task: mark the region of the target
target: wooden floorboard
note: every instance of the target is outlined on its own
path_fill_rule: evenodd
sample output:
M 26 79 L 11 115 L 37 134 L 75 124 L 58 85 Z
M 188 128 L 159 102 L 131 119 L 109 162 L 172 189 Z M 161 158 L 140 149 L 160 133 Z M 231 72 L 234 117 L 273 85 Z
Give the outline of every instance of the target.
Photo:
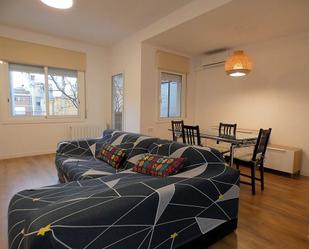
M 257 187 L 257 194 L 252 197 L 250 187 L 251 186 L 241 185 L 239 216 L 239 222 L 237 231 L 227 236 L 222 240 L 211 246 L 211 249 L 278 249 L 293 248 L 298 249 L 309 249 L 309 177 L 301 177 L 294 179 L 287 176 L 275 175 L 270 173 L 266 173 L 265 178 L 265 189 L 263 193 Z M 0 160 L 0 216 L 1 220 L 0 233 L 0 248 L 3 249 L 7 248 L 7 209 L 10 198 L 18 191 L 28 188 L 32 188 L 59 183 L 58 182 L 56 171 L 54 164 L 54 155 L 39 156 L 6 160 Z M 248 171 L 245 167 L 241 171 Z

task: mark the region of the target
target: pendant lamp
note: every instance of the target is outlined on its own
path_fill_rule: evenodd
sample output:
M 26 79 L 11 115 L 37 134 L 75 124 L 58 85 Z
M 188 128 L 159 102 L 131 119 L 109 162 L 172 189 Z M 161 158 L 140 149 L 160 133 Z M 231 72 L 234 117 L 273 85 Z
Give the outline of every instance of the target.
M 228 75 L 234 77 L 239 77 L 247 75 L 252 69 L 252 62 L 250 58 L 241 50 L 237 50 L 226 60 L 225 65 L 225 70 Z

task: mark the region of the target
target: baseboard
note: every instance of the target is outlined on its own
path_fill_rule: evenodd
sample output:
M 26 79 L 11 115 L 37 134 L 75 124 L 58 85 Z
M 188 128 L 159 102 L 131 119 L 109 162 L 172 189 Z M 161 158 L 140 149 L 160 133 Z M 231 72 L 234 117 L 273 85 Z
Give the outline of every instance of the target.
M 53 154 L 55 153 L 55 149 L 53 150 L 49 150 L 39 151 L 31 152 L 17 153 L 4 155 L 0 155 L 0 160 L 16 158 L 25 157 L 35 156 L 49 154 Z
M 303 176 L 309 176 L 309 171 L 305 171 L 303 170 L 299 173 Z

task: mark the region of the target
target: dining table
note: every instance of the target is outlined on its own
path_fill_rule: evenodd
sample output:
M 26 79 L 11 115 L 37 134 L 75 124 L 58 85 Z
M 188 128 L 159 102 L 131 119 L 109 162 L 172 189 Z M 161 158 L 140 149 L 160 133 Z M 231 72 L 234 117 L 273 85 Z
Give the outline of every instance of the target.
M 256 143 L 258 136 L 258 132 L 253 130 L 237 130 L 235 135 L 233 135 L 221 134 L 218 127 L 211 127 L 213 128 L 204 129 L 200 129 L 200 137 L 206 139 L 214 140 L 218 142 L 223 142 L 229 144 L 230 147 L 229 152 L 230 156 L 229 165 L 233 167 L 234 159 L 234 153 L 236 148 L 252 146 Z M 182 137 L 182 132 L 180 131 L 176 131 L 177 137 Z M 173 129 L 169 129 L 170 132 Z

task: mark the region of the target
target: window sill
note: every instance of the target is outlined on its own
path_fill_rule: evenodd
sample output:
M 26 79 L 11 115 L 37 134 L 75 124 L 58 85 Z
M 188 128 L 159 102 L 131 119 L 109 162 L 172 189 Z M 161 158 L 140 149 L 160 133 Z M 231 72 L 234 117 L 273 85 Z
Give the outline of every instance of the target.
M 41 124 L 60 123 L 72 123 L 77 122 L 75 123 L 82 122 L 86 119 L 85 118 L 79 117 L 63 117 L 47 118 L 43 118 L 39 117 L 41 118 L 33 118 L 29 119 L 23 118 L 10 118 L 3 120 L 0 121 L 0 124 L 5 125 L 9 125 L 28 124 Z
M 172 118 L 160 118 L 155 122 L 158 124 L 172 123 L 170 122 L 173 120 L 183 120 L 186 118 L 184 117 L 176 117 Z

